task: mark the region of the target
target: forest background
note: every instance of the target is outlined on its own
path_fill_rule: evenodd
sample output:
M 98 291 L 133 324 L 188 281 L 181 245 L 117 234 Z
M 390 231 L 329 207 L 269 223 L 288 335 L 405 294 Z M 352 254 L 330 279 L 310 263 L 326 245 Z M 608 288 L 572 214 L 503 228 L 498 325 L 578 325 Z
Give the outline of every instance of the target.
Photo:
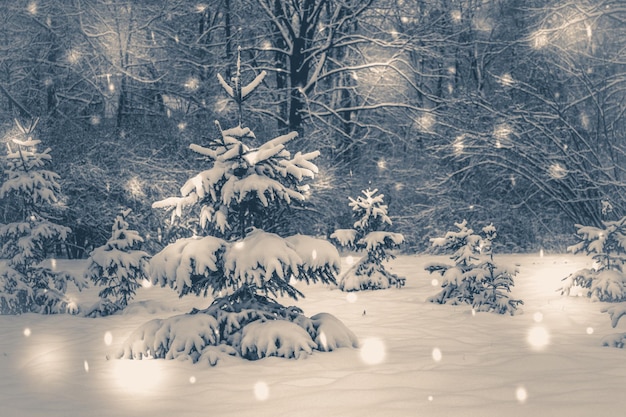
M 320 172 L 312 185 L 309 208 L 292 208 L 300 232 L 325 236 L 352 223 L 348 198 L 371 186 L 384 194 L 395 229 L 407 238 L 406 250 L 421 251 L 455 222 L 465 219 L 481 227 L 492 222 L 501 235 L 499 251 L 562 250 L 573 241 L 575 223 L 598 226 L 626 215 L 626 3 L 620 0 L 223 0 L 200 2 L 180 0 L 20 0 L 0 2 L 0 139 L 8 141 L 17 134 L 16 123 L 39 119 L 36 136 L 52 149 L 54 170 L 61 175 L 62 198 L 56 221 L 72 228 L 71 238 L 59 251 L 71 258 L 80 258 L 107 240 L 115 216 L 125 207 L 133 210 L 132 222 L 154 249 L 193 229 L 168 226 L 169 216 L 150 207 L 153 202 L 177 193 L 184 180 L 207 164 L 191 155 L 189 143 L 203 144 L 219 136 L 214 121 L 233 126 L 239 112 L 215 83 L 218 72 L 230 81 L 240 47 L 244 85 L 264 70 L 268 73 L 256 94 L 245 103 L 246 122 L 261 143 L 289 130 L 300 132 L 293 149 L 321 150 Z M 4 201 L 0 222 L 9 223 L 14 215 L 10 201 Z

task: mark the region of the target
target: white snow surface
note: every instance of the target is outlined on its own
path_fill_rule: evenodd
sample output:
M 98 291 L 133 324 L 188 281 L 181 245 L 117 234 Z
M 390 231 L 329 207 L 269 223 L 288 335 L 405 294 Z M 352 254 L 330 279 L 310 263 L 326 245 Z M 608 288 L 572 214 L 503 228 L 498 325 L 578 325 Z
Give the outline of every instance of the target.
M 447 257 L 401 256 L 389 263 L 389 270 L 407 278 L 405 288 L 347 293 L 322 285 L 296 284 L 308 297 L 295 303 L 310 317 L 325 311 L 339 318 L 359 339 L 360 348 L 341 348 L 328 352 L 315 351 L 298 360 L 270 357 L 253 362 L 233 357 L 212 367 L 207 361 L 149 360 L 117 360 L 112 358 L 133 331 L 151 320 L 166 319 L 194 308 L 206 308 L 212 300 L 193 296 L 180 298 L 169 288 L 141 288 L 125 313 L 96 319 L 65 315 L 40 315 L 0 316 L 0 417 L 124 417 L 128 416 L 177 417 L 217 416 L 222 417 L 306 416 L 380 417 L 453 416 L 533 416 L 570 417 L 622 415 L 626 405 L 623 389 L 626 384 L 626 351 L 600 346 L 604 335 L 626 331 L 626 320 L 613 329 L 609 315 L 600 311 L 612 304 L 589 301 L 586 297 L 560 296 L 561 278 L 592 263 L 588 256 L 570 255 L 498 255 L 499 260 L 521 264 L 511 296 L 525 300 L 524 313 L 514 316 L 472 312 L 470 306 L 436 305 L 425 300 L 440 289 L 430 282 L 435 276 L 422 269 L 427 262 L 448 262 Z M 70 295 L 81 305 L 95 301 L 98 288 Z M 87 262 L 56 261 L 57 267 L 81 274 Z M 347 265 L 347 257 L 342 259 L 344 269 Z

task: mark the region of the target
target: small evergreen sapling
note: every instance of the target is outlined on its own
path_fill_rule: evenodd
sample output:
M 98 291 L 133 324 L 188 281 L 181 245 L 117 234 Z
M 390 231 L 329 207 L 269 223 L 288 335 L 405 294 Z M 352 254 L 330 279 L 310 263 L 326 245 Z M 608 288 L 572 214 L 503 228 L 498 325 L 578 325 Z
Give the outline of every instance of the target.
M 94 249 L 90 255 L 89 264 L 85 273 L 85 278 L 89 279 L 96 285 L 104 287 L 99 293 L 100 301 L 86 312 L 87 316 L 93 317 L 109 315 L 125 308 L 136 293 L 137 289 L 141 286 L 144 279 L 148 279 L 147 270 L 148 254 L 140 249 L 143 240 L 137 231 L 130 229 L 126 219 L 132 210 L 128 209 L 117 216 L 112 227 L 112 234 L 109 240 L 103 245 Z
M 451 252 L 454 265 L 438 263 L 427 265 L 425 269 L 431 273 L 437 272 L 442 275 L 442 289 L 437 295 L 430 297 L 428 301 L 441 304 L 469 304 L 477 311 L 515 314 L 522 301 L 509 298 L 509 294 L 514 284 L 513 278 L 517 273 L 517 269 L 505 267 L 495 263 L 493 256 L 492 244 L 497 235 L 495 227 L 490 224 L 482 229 L 482 234 L 475 234 L 473 230 L 467 227 L 467 220 L 455 224 L 457 231 L 448 231 L 444 237 L 430 239 L 435 249 Z
M 342 276 L 339 283 L 339 288 L 344 291 L 354 291 L 370 289 L 385 289 L 393 286 L 402 287 L 405 283 L 405 278 L 400 277 L 386 270 L 383 262 L 395 257 L 389 250 L 396 248 L 404 242 L 404 238 L 402 234 L 382 230 L 393 223 L 387 213 L 388 206 L 383 203 L 384 195 L 377 194 L 378 190 L 367 189 L 362 191 L 363 195 L 354 199 L 350 197 L 349 205 L 352 209 L 355 220 L 354 229 L 338 229 L 330 236 L 340 244 L 356 250 L 365 251 L 365 255 Z
M 220 84 L 239 107 L 239 126 L 225 130 L 216 122 L 219 137 L 204 146 L 193 144 L 190 149 L 205 158 L 210 166 L 189 180 L 181 187 L 181 195 L 156 202 L 152 207 L 170 210 L 172 223 L 188 218 L 197 218 L 193 236 L 177 239 L 151 258 L 149 269 L 153 283 L 172 287 L 182 296 L 190 293 L 206 295 L 210 292 L 216 298 L 208 308 L 166 319 L 149 321 L 130 336 L 119 355 L 124 358 L 140 358 L 146 356 L 161 358 L 179 358 L 208 362 L 212 365 L 230 356 L 256 359 L 267 356 L 297 358 L 317 350 L 356 346 L 357 339 L 340 321 L 333 322 L 330 315 L 307 318 L 298 307 L 285 307 L 272 298 L 283 294 L 295 299 L 303 295 L 293 284 L 297 281 L 333 283 L 340 264 L 339 254 L 330 242 L 303 235 L 285 237 L 265 230 L 279 230 L 286 221 L 283 214 L 293 205 L 304 203 L 308 186 L 304 183 L 319 171 L 312 160 L 318 156 L 318 152 L 292 154 L 284 147 L 298 135 L 294 132 L 274 138 L 257 147 L 250 145 L 256 138 L 249 128 L 242 127 L 241 104 L 261 82 L 266 73 L 261 73 L 248 85 L 241 85 L 240 63 L 238 58 L 236 74 L 230 85 L 219 76 Z M 328 340 L 338 344 L 329 347 Z
M 85 286 L 83 281 L 67 273 L 57 271 L 40 265 L 54 245 L 64 241 L 70 232 L 69 228 L 54 223 L 51 219 L 55 212 L 59 210 L 59 176 L 45 167 L 51 162 L 50 148 L 42 152 L 36 150 L 41 141 L 32 138 L 32 133 L 36 126 L 36 121 L 27 127 L 16 121 L 18 134 L 6 141 L 8 152 L 5 163 L 5 178 L 0 188 L 0 199 L 10 199 L 12 210 L 8 217 L 13 221 L 6 224 L 0 224 L 0 258 L 8 260 L 0 266 L 0 314 L 16 314 L 28 312 L 49 313 L 74 312 L 75 308 L 65 295 L 68 282 L 73 282 L 80 290 Z
M 564 278 L 565 282 L 560 293 L 569 295 L 575 289 L 582 289 L 585 295 L 593 301 L 602 301 L 617 302 L 626 301 L 626 275 L 624 268 L 626 261 L 626 216 L 619 221 L 603 221 L 603 228 L 588 226 L 576 225 L 578 234 L 581 241 L 575 245 L 568 247 L 568 251 L 574 253 L 584 252 L 588 255 L 592 255 L 594 263 L 592 269 L 586 268 L 577 271 Z

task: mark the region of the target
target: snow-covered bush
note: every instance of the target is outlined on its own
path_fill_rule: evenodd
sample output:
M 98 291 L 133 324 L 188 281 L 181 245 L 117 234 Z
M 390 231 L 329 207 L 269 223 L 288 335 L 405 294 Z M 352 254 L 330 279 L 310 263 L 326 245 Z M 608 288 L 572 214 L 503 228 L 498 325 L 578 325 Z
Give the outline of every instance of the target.
M 106 316 L 125 308 L 133 297 L 144 279 L 148 279 L 147 270 L 148 253 L 139 249 L 144 240 L 137 231 L 130 229 L 126 219 L 131 210 L 127 209 L 117 216 L 112 227 L 112 234 L 108 241 L 103 245 L 94 249 L 90 254 L 88 267 L 85 273 L 85 278 L 92 281 L 96 285 L 104 287 L 99 293 L 100 300 L 84 314 L 91 317 Z
M 335 247 L 326 241 L 303 235 L 283 236 L 277 232 L 287 220 L 284 215 L 291 206 L 305 204 L 308 186 L 304 183 L 319 171 L 312 160 L 318 156 L 318 152 L 292 154 L 284 147 L 298 135 L 294 132 L 275 138 L 255 147 L 250 144 L 257 141 L 253 132 L 241 126 L 241 112 L 239 126 L 224 130 L 216 122 L 218 138 L 203 146 L 192 144 L 190 148 L 209 162 L 208 168 L 188 180 L 181 188 L 181 195 L 156 202 L 152 207 L 170 210 L 172 223 L 197 219 L 194 236 L 181 238 L 171 243 L 151 259 L 149 269 L 152 283 L 173 288 L 182 296 L 190 293 L 216 296 L 210 307 L 175 318 L 149 322 L 130 336 L 119 357 L 136 358 L 148 355 L 159 358 L 182 358 L 214 364 L 224 358 L 234 355 L 250 359 L 274 356 L 297 358 L 316 350 L 331 350 L 318 344 L 317 340 L 330 339 L 332 348 L 356 346 L 356 338 L 347 337 L 348 330 L 339 326 L 327 326 L 323 338 L 317 330 L 322 324 L 303 315 L 299 308 L 283 306 L 271 297 L 286 295 L 296 300 L 302 293 L 292 285 L 292 280 L 336 284 L 335 275 L 339 270 L 341 260 Z M 260 73 L 250 84 L 242 86 L 239 62 L 232 86 L 218 76 L 220 84 L 241 110 L 241 104 L 261 82 L 266 73 Z
M 564 278 L 565 282 L 560 293 L 569 295 L 573 289 L 580 289 L 593 301 L 602 301 L 617 302 L 626 301 L 626 275 L 624 268 L 626 261 L 626 216 L 619 221 L 603 221 L 603 228 L 588 226 L 576 225 L 578 234 L 581 241 L 575 245 L 568 247 L 568 251 L 574 253 L 584 252 L 588 255 L 592 255 L 594 262 L 593 268 L 585 268 L 577 271 Z
M 5 170 L 3 182 L 0 188 L 0 199 L 9 199 L 11 210 L 6 217 L 12 220 L 6 224 L 0 224 L 0 258 L 7 261 L 0 263 L 0 314 L 17 314 L 27 312 L 50 313 L 70 312 L 75 313 L 75 308 L 66 296 L 68 282 L 73 282 L 80 289 L 84 287 L 84 283 L 80 278 L 42 266 L 42 262 L 54 246 L 67 238 L 70 229 L 55 223 L 51 220 L 61 207 L 58 196 L 60 190 L 57 173 L 45 168 L 51 162 L 50 149 L 39 152 L 36 147 L 42 142 L 31 137 L 37 121 L 26 127 L 16 121 L 17 129 L 6 138 L 8 153 L 4 162 Z
M 368 189 L 362 191 L 364 196 L 359 196 L 355 199 L 349 198 L 355 222 L 352 229 L 339 229 L 330 235 L 342 246 L 365 252 L 364 256 L 349 269 L 341 278 L 338 287 L 344 291 L 354 291 L 370 289 L 385 289 L 393 286 L 400 287 L 405 284 L 405 278 L 396 275 L 386 270 L 383 262 L 395 257 L 389 250 L 396 248 L 404 242 L 404 235 L 382 230 L 393 223 L 387 214 L 387 205 L 383 203 L 384 194 L 375 194 L 379 191 Z
M 492 243 L 496 236 L 496 228 L 490 224 L 482 229 L 482 234 L 475 234 L 473 230 L 467 227 L 467 220 L 455 224 L 457 231 L 448 231 L 444 237 L 431 239 L 434 249 L 452 252 L 453 265 L 438 263 L 431 263 L 424 268 L 431 273 L 438 272 L 442 277 L 442 290 L 434 296 L 430 297 L 428 301 L 441 304 L 470 304 L 477 311 L 515 314 L 519 305 L 524 303 L 520 300 L 511 299 L 508 294 L 514 285 L 514 277 L 517 273 L 517 267 L 508 267 L 496 264 L 493 257 Z

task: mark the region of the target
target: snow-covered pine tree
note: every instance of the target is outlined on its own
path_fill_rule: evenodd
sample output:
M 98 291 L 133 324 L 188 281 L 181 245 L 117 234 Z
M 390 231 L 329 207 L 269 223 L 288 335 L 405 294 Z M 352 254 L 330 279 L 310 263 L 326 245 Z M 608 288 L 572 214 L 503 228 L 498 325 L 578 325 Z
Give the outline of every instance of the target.
M 626 217 L 616 221 L 603 221 L 603 229 L 591 226 L 576 225 L 577 233 L 581 241 L 575 245 L 568 247 L 568 251 L 574 253 L 584 252 L 588 255 L 592 255 L 594 263 L 591 269 L 585 268 L 577 271 L 564 278 L 565 283 L 561 289 L 562 294 L 570 294 L 574 288 L 580 289 L 593 301 L 602 301 L 617 302 L 626 301 L 626 275 L 624 268 L 626 261 Z
M 339 288 L 345 291 L 354 291 L 370 289 L 385 289 L 393 286 L 400 287 L 405 284 L 405 278 L 400 277 L 386 270 L 383 262 L 394 258 L 390 250 L 396 248 L 405 241 L 402 234 L 385 231 L 385 226 L 390 226 L 392 222 L 387 213 L 388 207 L 384 202 L 384 194 L 377 194 L 378 190 L 362 190 L 363 196 L 359 196 L 355 199 L 349 197 L 349 205 L 352 209 L 353 216 L 356 220 L 352 229 L 338 229 L 331 235 L 340 245 L 361 251 L 365 251 L 365 255 L 348 270 L 340 279 Z
M 175 240 L 150 260 L 150 274 L 154 284 L 173 287 L 181 296 L 191 293 L 205 295 L 209 292 L 217 297 L 207 309 L 147 323 L 130 336 L 119 356 L 126 358 L 140 358 L 146 355 L 159 358 L 183 358 L 215 364 L 219 360 L 230 355 L 253 359 L 269 356 L 296 357 L 309 354 L 314 350 L 332 350 L 339 347 L 356 347 L 356 337 L 339 320 L 326 313 L 307 318 L 298 307 L 285 307 L 271 297 L 284 294 L 295 299 L 303 294 L 292 285 L 292 281 L 334 283 L 340 264 L 339 254 L 330 242 L 303 235 L 284 237 L 266 230 L 280 229 L 278 222 L 289 221 L 281 214 L 293 204 L 303 204 L 308 186 L 304 183 L 319 171 L 313 161 L 320 152 L 291 154 L 284 146 L 298 135 L 294 132 L 274 138 L 255 148 L 249 144 L 255 137 L 251 130 L 242 126 L 242 104 L 260 84 L 265 76 L 265 71 L 258 74 L 251 83 L 244 86 L 241 81 L 240 59 L 231 85 L 218 75 L 219 83 L 239 107 L 239 126 L 225 130 L 216 122 L 219 137 L 203 146 L 192 144 L 190 149 L 208 161 L 208 168 L 188 180 L 181 188 L 181 196 L 168 198 L 155 203 L 152 207 L 172 210 L 172 221 L 185 217 L 197 217 L 199 221 L 195 228 L 197 235 Z
M 514 315 L 522 301 L 509 298 L 508 294 L 514 285 L 513 277 L 517 274 L 517 268 L 511 268 L 496 264 L 493 257 L 492 244 L 497 235 L 495 227 L 490 224 L 482 229 L 482 235 L 474 233 L 465 220 L 460 223 L 455 223 L 458 231 L 448 231 L 444 237 L 431 239 L 434 249 L 452 252 L 453 265 L 438 263 L 429 264 L 424 268 L 431 273 L 437 272 L 442 275 L 442 289 L 437 295 L 430 297 L 428 301 L 441 304 L 460 304 L 464 303 L 472 305 L 475 311 L 488 311 L 502 314 L 507 313 Z
M 36 148 L 41 142 L 31 137 L 37 123 L 37 119 L 29 126 L 24 126 L 16 120 L 16 130 L 7 139 L 7 155 L 5 161 L 5 177 L 0 189 L 0 199 L 9 199 L 11 210 L 7 217 L 10 221 L 6 224 L 0 224 L 0 258 L 7 260 L 0 265 L 0 314 L 16 314 L 28 312 L 49 313 L 74 312 L 75 308 L 65 295 L 68 281 L 74 282 L 78 289 L 84 288 L 84 283 L 80 278 L 42 266 L 42 262 L 55 245 L 66 239 L 70 229 L 55 223 L 51 220 L 54 213 L 59 210 L 58 195 L 60 191 L 58 174 L 45 168 L 51 161 L 50 148 L 40 152 Z
M 93 317 L 109 315 L 125 308 L 145 279 L 149 279 L 147 272 L 149 254 L 140 249 L 143 239 L 137 231 L 130 229 L 127 218 L 132 209 L 127 209 L 117 216 L 112 227 L 112 234 L 109 240 L 103 245 L 94 249 L 90 255 L 85 273 L 85 278 L 92 281 L 96 285 L 104 287 L 99 293 L 100 300 L 85 313 L 86 316 Z

